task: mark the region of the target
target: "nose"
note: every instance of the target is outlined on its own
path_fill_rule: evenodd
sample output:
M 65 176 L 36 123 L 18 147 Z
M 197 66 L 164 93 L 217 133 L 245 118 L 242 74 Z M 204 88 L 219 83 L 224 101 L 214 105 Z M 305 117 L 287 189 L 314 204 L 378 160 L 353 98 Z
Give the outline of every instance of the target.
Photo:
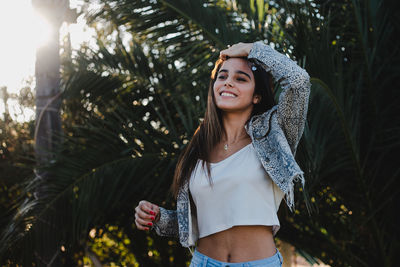
M 225 80 L 225 86 L 229 87 L 233 87 L 230 79 L 229 78 Z

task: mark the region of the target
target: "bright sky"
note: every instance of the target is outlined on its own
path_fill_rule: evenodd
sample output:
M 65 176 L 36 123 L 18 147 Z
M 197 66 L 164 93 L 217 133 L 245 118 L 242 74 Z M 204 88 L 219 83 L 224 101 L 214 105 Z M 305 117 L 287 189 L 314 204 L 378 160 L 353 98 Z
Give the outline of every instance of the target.
M 48 25 L 46 21 L 34 11 L 31 4 L 31 0 L 0 0 L 0 36 L 1 40 L 0 45 L 0 87 L 6 86 L 9 93 L 18 93 L 23 84 L 24 79 L 34 75 L 35 55 L 37 47 L 47 41 Z M 64 24 L 61 30 L 61 35 L 65 34 L 69 31 L 71 35 L 72 48 L 77 48 L 83 41 L 89 41 L 94 33 L 94 31 L 85 26 L 85 22 L 82 17 L 79 17 L 77 23 L 68 26 Z M 33 110 L 23 110 L 24 115 L 13 118 L 21 121 L 33 118 Z M 70 0 L 70 8 L 79 8 L 83 0 Z M 15 100 L 9 100 L 8 105 L 11 113 L 13 113 L 13 109 L 19 109 Z M 4 111 L 4 103 L 0 98 L 0 116 Z

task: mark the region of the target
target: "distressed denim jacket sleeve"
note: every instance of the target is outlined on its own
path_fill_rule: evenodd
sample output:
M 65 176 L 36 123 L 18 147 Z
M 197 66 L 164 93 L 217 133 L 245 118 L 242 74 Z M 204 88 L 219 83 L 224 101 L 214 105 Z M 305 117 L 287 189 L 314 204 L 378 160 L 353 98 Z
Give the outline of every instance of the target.
M 156 223 L 154 223 L 152 229 L 154 229 L 159 236 L 163 236 L 178 237 L 179 235 L 178 226 L 177 211 L 175 210 L 168 210 L 162 207 L 159 207 L 160 211 L 160 220 Z
M 282 88 L 277 107 L 277 118 L 280 126 L 284 132 L 293 155 L 295 155 L 297 146 L 303 133 L 307 112 L 309 95 L 310 93 L 310 77 L 306 71 L 285 55 L 278 52 L 269 46 L 260 41 L 254 43 L 248 57 L 249 60 L 253 60 L 262 66 L 265 70 L 271 74 L 275 82 L 279 82 Z

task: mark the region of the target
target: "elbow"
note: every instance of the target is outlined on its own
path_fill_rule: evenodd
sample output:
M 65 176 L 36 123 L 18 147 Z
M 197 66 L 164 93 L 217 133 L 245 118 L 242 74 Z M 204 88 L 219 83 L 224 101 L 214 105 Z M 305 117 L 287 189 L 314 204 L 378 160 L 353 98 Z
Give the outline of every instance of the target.
M 311 84 L 310 83 L 310 77 L 307 71 L 304 69 L 300 67 L 301 71 L 299 71 L 299 77 L 300 75 L 299 80 L 301 81 L 300 83 L 304 86 L 302 87 L 307 87 L 309 88 Z
M 300 70 L 296 73 L 295 78 L 295 84 L 296 84 L 295 88 L 302 92 L 303 92 L 308 96 L 310 92 L 311 83 L 310 81 L 310 77 L 306 70 L 300 67 L 299 68 Z

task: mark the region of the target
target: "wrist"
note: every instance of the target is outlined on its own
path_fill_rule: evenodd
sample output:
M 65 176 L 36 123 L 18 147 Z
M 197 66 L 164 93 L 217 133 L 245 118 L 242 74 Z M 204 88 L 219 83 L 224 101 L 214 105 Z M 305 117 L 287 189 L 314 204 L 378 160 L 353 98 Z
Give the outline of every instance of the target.
M 251 50 L 253 46 L 253 43 L 247 43 L 246 45 L 246 49 L 247 55 L 249 55 Z
M 156 216 L 154 222 L 155 223 L 156 223 L 160 220 L 161 212 L 162 211 L 159 211 Z

